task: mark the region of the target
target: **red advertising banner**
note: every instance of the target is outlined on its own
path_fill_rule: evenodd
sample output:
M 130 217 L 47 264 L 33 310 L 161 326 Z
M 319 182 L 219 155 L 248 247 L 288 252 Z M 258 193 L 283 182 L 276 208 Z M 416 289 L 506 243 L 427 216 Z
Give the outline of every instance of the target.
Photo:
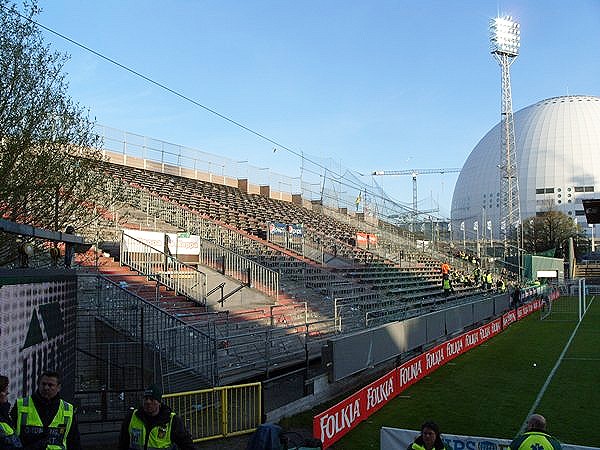
M 390 400 L 397 395 L 398 383 L 396 376 L 397 372 L 392 370 L 379 379 L 363 388 L 365 396 L 366 404 L 365 410 L 367 414 L 367 417 L 379 410 L 382 407 Z
M 517 321 L 517 314 L 515 310 L 513 309 L 502 315 L 502 324 L 503 328 L 507 327 L 508 326 L 514 322 Z
M 369 246 L 376 247 L 378 243 L 378 239 L 377 235 L 372 234 L 368 234 L 367 239 L 368 237 L 369 245 L 371 245 Z
M 424 372 L 426 358 L 425 354 L 422 354 L 406 362 L 397 368 L 399 385 L 398 390 L 401 392 L 422 378 L 426 375 Z
M 541 307 L 542 302 L 537 300 L 514 310 L 507 312 L 503 316 L 477 328 L 447 341 L 408 361 L 334 406 L 314 417 L 313 422 L 313 436 L 323 441 L 323 448 L 328 448 L 361 422 L 366 419 L 407 388 L 451 360 L 488 340 L 499 333 L 507 326 Z
M 363 232 L 356 232 L 356 246 L 363 248 L 369 248 L 376 247 L 378 243 L 378 239 L 377 235 Z
M 368 233 L 358 232 L 356 234 L 356 246 L 359 247 L 365 248 L 367 247 L 368 237 Z
M 356 393 L 335 405 L 324 412 L 314 417 L 313 422 L 313 435 L 319 437 L 324 444 L 324 448 L 331 445 L 342 437 L 359 423 L 366 418 L 366 414 L 361 415 L 361 411 L 365 412 L 364 405 L 364 388 Z
M 520 320 L 525 317 L 537 310 L 540 309 L 541 305 L 542 305 L 542 301 L 538 299 L 536 299 L 531 302 L 521 306 L 517 308 L 517 320 Z

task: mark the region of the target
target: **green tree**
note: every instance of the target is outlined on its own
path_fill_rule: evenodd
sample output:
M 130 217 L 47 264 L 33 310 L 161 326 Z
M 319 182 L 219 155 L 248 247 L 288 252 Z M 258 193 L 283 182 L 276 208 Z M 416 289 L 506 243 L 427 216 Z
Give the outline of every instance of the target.
M 73 225 L 77 231 L 95 219 L 94 205 L 107 205 L 107 196 L 103 189 L 102 160 L 98 150 L 100 139 L 93 131 L 94 125 L 88 111 L 73 101 L 68 94 L 68 85 L 63 68 L 69 57 L 53 51 L 44 43 L 43 36 L 33 20 L 40 11 L 35 0 L 18 5 L 8 0 L 0 0 L 0 217 L 49 229 L 64 229 L 66 225 Z
M 547 211 L 539 213 L 536 216 L 528 218 L 523 221 L 523 243 L 525 250 L 531 253 L 540 253 L 555 249 L 563 248 L 565 242 L 571 237 L 576 237 L 578 234 L 578 228 L 576 223 L 568 215 L 551 209 Z

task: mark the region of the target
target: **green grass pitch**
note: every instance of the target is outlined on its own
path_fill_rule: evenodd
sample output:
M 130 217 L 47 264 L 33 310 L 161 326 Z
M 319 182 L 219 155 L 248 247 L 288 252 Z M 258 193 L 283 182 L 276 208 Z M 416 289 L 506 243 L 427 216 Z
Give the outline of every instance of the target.
M 429 376 L 408 389 L 332 446 L 337 450 L 379 449 L 379 431 L 382 426 L 412 429 L 418 429 L 424 420 L 438 421 L 443 433 L 505 438 L 513 438 L 518 432 L 577 325 L 575 321 L 540 321 L 538 312 L 510 326 L 498 336 L 448 363 Z M 549 433 L 566 443 L 600 447 L 600 298 L 591 306 L 579 327 L 564 358 L 556 370 L 536 410 L 547 418 Z M 310 419 L 306 413 L 287 423 L 297 425 Z

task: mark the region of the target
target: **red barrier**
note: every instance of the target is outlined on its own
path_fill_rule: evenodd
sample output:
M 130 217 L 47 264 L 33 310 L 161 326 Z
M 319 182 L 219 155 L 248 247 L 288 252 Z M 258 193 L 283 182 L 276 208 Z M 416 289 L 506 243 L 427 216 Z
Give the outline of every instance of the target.
M 407 388 L 451 360 L 488 340 L 499 333 L 512 323 L 525 317 L 540 308 L 543 303 L 539 300 L 535 300 L 530 303 L 521 306 L 515 310 L 511 310 L 494 320 L 474 330 L 467 332 L 436 346 L 404 363 L 377 380 L 361 389 L 357 392 L 313 418 L 313 436 L 323 441 L 323 448 L 329 447 Z

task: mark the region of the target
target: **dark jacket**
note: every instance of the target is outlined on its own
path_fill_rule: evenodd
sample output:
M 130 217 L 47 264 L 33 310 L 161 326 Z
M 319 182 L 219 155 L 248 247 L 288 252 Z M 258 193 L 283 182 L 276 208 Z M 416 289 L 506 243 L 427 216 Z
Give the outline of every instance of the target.
M 40 396 L 37 390 L 31 397 L 44 427 L 45 433 L 38 435 L 26 433 L 24 429 L 20 430 L 19 435 L 24 447 L 31 450 L 46 449 L 44 441 L 47 437 L 47 428 L 53 420 L 57 413 L 60 405 L 60 396 L 58 395 L 51 399 L 47 400 Z M 67 437 L 67 450 L 81 450 L 80 436 L 76 419 L 74 414 L 72 424 Z M 12 420 L 16 427 L 17 421 L 17 407 L 16 403 L 10 412 Z
M 425 449 L 423 439 L 421 435 L 419 435 L 411 445 L 410 444 L 407 450 L 423 450 Z M 434 449 L 437 450 L 445 450 L 445 446 L 440 436 L 438 435 L 434 444 Z
M 196 446 L 194 445 L 190 434 L 185 428 L 183 421 L 179 416 L 175 415 L 173 418 L 171 433 L 171 441 L 176 444 L 179 450 L 196 450 Z M 137 417 L 143 422 L 147 436 L 150 430 L 156 426 L 164 426 L 170 421 L 171 410 L 166 404 L 161 404 L 159 412 L 156 416 L 150 416 L 145 413 L 141 407 L 135 411 Z M 127 416 L 123 422 L 119 439 L 118 450 L 128 450 L 130 445 L 129 427 L 134 410 Z
M 15 434 L 9 435 L 11 436 L 5 435 L 0 429 L 0 449 L 5 450 L 10 450 L 23 449 L 18 438 Z M 14 430 L 14 426 L 12 422 L 12 419 L 9 414 L 10 408 L 10 403 L 7 402 L 0 404 L 0 422 L 7 425 Z
M 3 422 L 8 424 L 9 425 L 14 429 L 14 424 L 12 419 L 9 414 L 10 408 L 10 403 L 6 403 L 0 404 L 0 422 Z

